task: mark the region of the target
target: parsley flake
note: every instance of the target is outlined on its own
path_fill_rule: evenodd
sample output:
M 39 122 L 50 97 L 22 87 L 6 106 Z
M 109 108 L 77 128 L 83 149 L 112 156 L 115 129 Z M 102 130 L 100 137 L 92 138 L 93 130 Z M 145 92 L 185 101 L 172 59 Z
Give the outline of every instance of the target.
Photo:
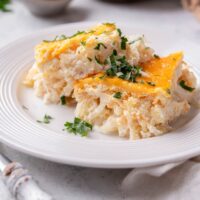
M 86 33 L 85 31 L 76 31 L 78 32 L 73 35 L 67 38 L 72 38 L 79 35 Z
M 113 96 L 114 98 L 121 99 L 122 95 L 122 93 L 120 92 L 116 92 Z
M 68 37 L 64 35 L 59 35 L 61 36 L 57 36 L 52 40 L 43 40 L 43 42 L 47 43 L 51 42 L 60 41 L 67 39 L 68 39 Z
M 161 57 L 156 54 L 154 54 L 154 58 L 159 59 L 161 59 L 159 58 Z
M 84 46 L 86 45 L 86 42 L 84 41 L 79 42 Z
M 11 3 L 11 0 L 0 0 L 0 10 L 3 12 L 11 12 L 11 10 L 7 8 L 7 5 Z
M 82 136 L 82 137 L 87 136 L 88 136 L 88 133 L 93 130 L 91 129 L 93 128 L 91 124 L 85 121 L 80 119 L 81 118 L 76 118 L 75 117 L 74 122 L 70 123 L 72 122 L 67 122 L 64 124 L 65 128 L 64 130 L 66 130 L 71 133 L 74 133 L 76 135 L 78 134 Z
M 38 124 L 39 123 L 49 124 L 50 122 L 50 121 L 54 118 L 49 115 L 45 114 L 43 118 L 43 120 L 37 120 Z
M 113 51 L 113 55 L 116 56 L 117 56 L 117 50 L 114 49 Z
M 60 41 L 73 38 L 74 37 L 81 34 L 86 33 L 85 31 L 78 31 L 78 32 L 71 36 L 67 37 L 66 35 L 62 34 L 61 36 L 57 36 L 52 40 L 44 40 L 42 41 L 47 43 L 50 42 Z
M 123 36 L 122 38 L 121 36 L 121 49 L 124 50 L 126 49 L 126 44 L 128 40 L 127 38 Z
M 184 89 L 190 92 L 192 92 L 195 88 L 190 87 L 186 85 L 184 80 L 181 80 L 179 83 L 180 86 Z
M 111 23 L 107 22 L 108 23 L 103 23 L 103 25 L 107 25 L 110 26 L 111 25 L 115 25 L 115 23 Z
M 101 79 L 101 80 L 105 78 L 106 76 L 106 74 L 103 75 L 98 78 Z
M 61 105 L 66 105 L 66 97 L 64 95 L 60 97 Z
M 118 28 L 117 30 L 119 34 L 120 38 L 122 36 L 122 32 L 121 29 Z
M 148 82 L 146 83 L 152 86 L 154 86 L 157 85 L 153 82 L 149 82 L 151 81 Z
M 98 43 L 96 47 L 93 49 L 100 50 L 100 48 L 101 46 L 105 48 L 103 49 L 107 49 L 107 47 L 102 43 Z
M 142 37 L 140 37 L 130 42 L 129 43 L 129 44 L 133 44 L 138 41 L 142 40 Z M 145 47 L 148 48 L 150 47 Z
M 110 68 L 106 70 L 106 75 L 112 77 L 117 76 L 117 77 L 128 81 L 135 82 L 136 82 L 136 78 L 139 76 L 141 76 L 141 72 L 142 68 L 139 66 L 133 66 L 128 63 L 125 56 L 121 57 L 116 56 L 116 54 L 114 50 L 113 52 L 109 58 L 110 63 L 111 67 Z

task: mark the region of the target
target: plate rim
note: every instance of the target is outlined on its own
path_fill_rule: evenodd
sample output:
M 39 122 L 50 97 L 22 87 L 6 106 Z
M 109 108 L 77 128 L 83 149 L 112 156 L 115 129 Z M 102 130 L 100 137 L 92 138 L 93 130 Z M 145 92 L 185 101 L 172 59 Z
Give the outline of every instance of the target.
M 147 160 L 148 159 L 136 161 L 132 160 L 128 160 L 124 163 L 119 163 L 119 161 L 109 161 L 107 160 L 103 162 L 101 159 L 100 163 L 98 160 L 93 161 L 91 160 L 82 159 L 82 161 L 79 157 L 78 159 L 74 158 L 72 159 L 64 157 L 53 157 L 47 153 L 43 152 L 42 154 L 33 149 L 28 148 L 28 146 L 20 146 L 20 144 L 13 141 L 9 141 L 8 138 L 3 138 L 0 134 L 0 140 L 3 144 L 4 143 L 10 147 L 15 149 L 21 152 L 26 153 L 32 156 L 59 163 L 66 164 L 81 166 L 85 167 L 106 168 L 124 168 L 139 167 L 143 167 L 163 164 L 171 162 L 176 162 L 188 159 L 199 154 L 200 154 L 200 147 L 189 150 L 175 154 L 172 156 L 162 156 L 160 157 Z M 78 26 L 79 24 L 83 26 L 90 26 L 91 24 L 100 23 L 95 21 L 94 21 L 91 21 L 87 22 L 81 22 L 65 24 L 55 26 L 48 28 L 43 29 L 27 35 L 20 38 L 0 48 L 0 54 L 10 48 L 16 45 L 16 43 L 20 43 L 21 41 L 25 40 L 34 35 L 35 36 L 39 35 L 42 33 L 49 31 L 53 31 L 57 28 L 60 28 L 68 26 Z M 1 76 L 1 71 L 0 73 L 0 78 Z M 138 25 L 135 26 L 138 27 Z M 1 80 L 0 83 L 1 85 Z M 0 107 L 1 109 L 1 104 Z

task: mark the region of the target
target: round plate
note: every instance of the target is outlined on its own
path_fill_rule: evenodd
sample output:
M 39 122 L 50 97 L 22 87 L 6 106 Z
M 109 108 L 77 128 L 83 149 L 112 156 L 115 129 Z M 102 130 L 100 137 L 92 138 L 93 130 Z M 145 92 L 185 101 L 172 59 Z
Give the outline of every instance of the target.
M 162 136 L 146 139 L 131 141 L 112 136 L 107 136 L 102 134 L 97 131 L 93 131 L 88 138 L 81 137 L 70 134 L 63 130 L 65 121 L 72 121 L 74 117 L 74 108 L 58 105 L 44 105 L 41 99 L 34 96 L 34 91 L 23 86 L 22 82 L 25 74 L 34 62 L 34 46 L 44 39 L 51 39 L 58 35 L 64 34 L 70 35 L 79 30 L 84 30 L 96 23 L 76 23 L 74 24 L 63 25 L 40 31 L 16 41 L 0 50 L 0 132 L 0 141 L 16 149 L 31 155 L 57 162 L 68 164 L 83 166 L 105 168 L 120 168 L 141 167 L 167 163 L 189 158 L 200 153 L 200 125 L 199 127 L 200 116 L 198 110 L 193 108 L 188 115 L 178 120 L 171 132 Z M 155 27 L 135 27 L 129 24 L 118 25 L 125 34 L 144 34 L 151 46 L 155 49 L 157 54 L 165 55 L 174 51 L 184 50 L 185 54 L 185 59 L 191 61 L 194 72 L 199 76 L 200 72 L 198 68 L 198 60 L 200 49 L 197 45 L 192 43 L 169 29 L 165 29 L 159 30 Z M 35 122 L 39 119 L 42 119 L 45 114 L 51 115 L 54 118 L 51 123 L 46 125 Z

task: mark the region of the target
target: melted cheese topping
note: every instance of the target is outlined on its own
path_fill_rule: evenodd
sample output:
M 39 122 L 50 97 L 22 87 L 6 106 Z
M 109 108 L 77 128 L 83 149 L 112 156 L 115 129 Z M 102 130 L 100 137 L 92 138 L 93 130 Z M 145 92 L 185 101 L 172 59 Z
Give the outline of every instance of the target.
M 102 24 L 95 27 L 94 27 L 87 32 L 84 32 L 80 34 L 70 37 L 68 39 L 49 42 L 43 42 L 36 46 L 35 51 L 35 58 L 38 64 L 41 64 L 54 58 L 60 57 L 59 56 L 59 55 L 67 50 L 75 50 L 80 46 L 81 42 L 85 42 L 90 36 L 97 36 L 103 33 L 108 34 L 109 34 L 113 31 L 116 30 L 116 26 L 113 24 Z
M 75 87 L 83 88 L 86 85 L 105 85 L 112 89 L 115 87 L 119 88 L 120 90 L 124 90 L 128 92 L 133 92 L 137 95 L 143 95 L 151 93 L 151 94 L 159 92 L 163 92 L 165 95 L 169 96 L 167 90 L 171 88 L 173 77 L 175 71 L 180 65 L 182 61 L 183 57 L 183 53 L 181 52 L 176 52 L 178 53 L 170 54 L 169 56 L 161 58 L 155 58 L 150 61 L 140 66 L 144 69 L 142 70 L 148 75 L 137 78 L 137 83 L 135 83 L 121 79 L 117 77 L 108 77 L 106 76 L 102 78 L 103 74 L 98 74 L 93 77 L 91 77 L 77 81 Z M 150 85 L 146 82 L 150 82 L 155 84 L 155 86 Z

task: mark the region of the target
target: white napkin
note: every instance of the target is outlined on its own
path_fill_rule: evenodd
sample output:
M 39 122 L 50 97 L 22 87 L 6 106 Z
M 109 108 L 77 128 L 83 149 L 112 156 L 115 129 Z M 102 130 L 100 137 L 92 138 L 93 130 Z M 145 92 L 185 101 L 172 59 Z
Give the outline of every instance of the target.
M 11 195 L 8 190 L 8 189 L 4 184 L 2 174 L 0 174 L 0 199 L 3 200 L 14 200 L 14 197 L 13 199 Z
M 200 198 L 200 156 L 193 159 L 183 162 L 173 163 L 160 166 L 151 167 L 134 169 L 129 172 L 129 173 L 124 179 L 122 183 L 121 188 L 124 194 L 125 199 L 144 200 L 190 200 L 199 200 Z M 8 190 L 3 183 L 1 175 L 0 176 L 0 200 L 14 200 L 10 195 Z
M 151 167 L 145 168 L 133 169 L 124 179 L 122 183 L 122 190 L 126 198 L 131 197 L 135 200 L 178 200 L 176 199 L 185 200 L 199 200 L 200 198 L 200 156 L 195 158 L 184 162 L 173 163 L 160 166 Z

